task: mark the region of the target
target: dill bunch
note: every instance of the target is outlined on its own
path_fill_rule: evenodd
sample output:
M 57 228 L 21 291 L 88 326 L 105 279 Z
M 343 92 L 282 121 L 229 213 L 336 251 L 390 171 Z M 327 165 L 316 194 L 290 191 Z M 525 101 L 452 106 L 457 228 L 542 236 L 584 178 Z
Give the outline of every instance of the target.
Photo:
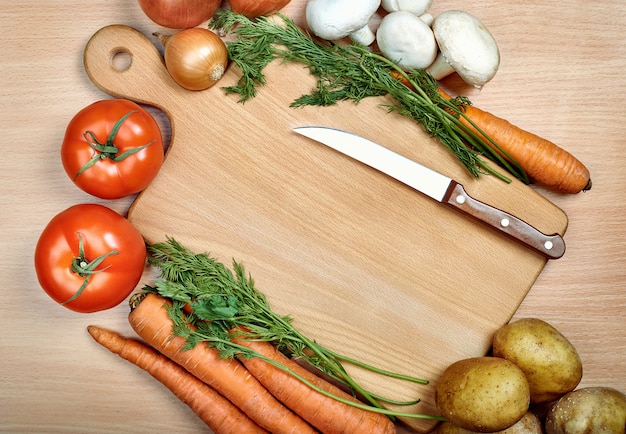
M 200 344 L 206 344 L 218 350 L 222 358 L 240 357 L 247 358 L 258 357 L 292 375 L 321 393 L 351 405 L 385 414 L 392 418 L 401 416 L 442 421 L 441 417 L 424 414 L 399 412 L 385 408 L 383 403 L 401 406 L 418 404 L 420 400 L 400 401 L 378 395 L 366 390 L 350 377 L 343 364 L 347 363 L 370 371 L 376 374 L 420 384 L 428 384 L 428 381 L 411 376 L 387 371 L 332 351 L 300 332 L 292 323 L 292 317 L 280 315 L 272 310 L 264 294 L 256 288 L 254 281 L 246 272 L 242 264 L 234 261 L 232 270 L 206 253 L 195 253 L 174 239 L 170 238 L 165 242 L 153 244 L 148 247 L 151 254 L 149 262 L 160 270 L 161 276 L 153 285 L 144 287 L 145 292 L 153 292 L 172 301 L 172 306 L 167 312 L 174 325 L 174 333 L 185 338 L 188 349 Z M 231 338 L 232 330 L 237 330 L 237 339 L 269 342 L 288 357 L 302 360 L 315 367 L 349 388 L 353 394 L 363 397 L 367 404 L 346 401 L 309 383 L 283 365 L 234 342 Z

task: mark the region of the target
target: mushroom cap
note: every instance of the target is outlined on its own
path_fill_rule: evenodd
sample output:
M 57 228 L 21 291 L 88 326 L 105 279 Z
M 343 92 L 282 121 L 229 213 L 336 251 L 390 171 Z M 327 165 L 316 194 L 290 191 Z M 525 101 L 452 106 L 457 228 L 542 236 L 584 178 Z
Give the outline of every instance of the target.
M 309 0 L 306 5 L 305 16 L 306 21 L 311 31 L 320 38 L 332 41 L 344 38 L 368 25 L 370 19 L 380 6 L 381 0 Z
M 433 0 L 382 0 L 382 8 L 388 12 L 402 11 L 406 11 L 411 12 L 417 15 L 421 15 L 429 9 L 431 5 Z
M 437 43 L 430 27 L 420 18 L 412 12 L 404 11 L 397 11 L 388 14 L 381 21 L 376 36 L 378 46 L 383 55 L 403 69 L 423 69 L 429 66 L 434 60 L 437 54 Z
M 453 10 L 444 12 L 438 15 L 433 22 L 432 29 L 442 55 L 457 73 L 467 82 L 477 87 L 481 87 L 493 78 L 499 66 L 500 56 L 497 44 L 493 36 L 481 21 L 467 12 Z

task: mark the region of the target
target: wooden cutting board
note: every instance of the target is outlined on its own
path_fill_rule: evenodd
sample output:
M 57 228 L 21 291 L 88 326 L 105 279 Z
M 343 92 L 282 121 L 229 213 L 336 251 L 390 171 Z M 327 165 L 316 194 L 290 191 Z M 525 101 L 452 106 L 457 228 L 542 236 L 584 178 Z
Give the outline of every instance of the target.
M 157 47 L 140 32 L 125 26 L 108 26 L 95 33 L 85 49 L 85 68 L 92 82 L 113 97 L 126 98 L 162 109 L 171 122 L 172 141 L 160 175 L 134 202 L 128 216 L 149 242 L 163 241 L 169 235 L 197 251 L 207 251 L 226 264 L 240 260 L 278 313 L 292 315 L 295 325 L 307 335 L 340 353 L 392 371 L 401 372 L 432 380 L 427 387 L 375 376 L 348 365 L 349 371 L 371 391 L 402 400 L 422 399 L 420 404 L 404 410 L 435 414 L 433 386 L 443 369 L 456 360 L 487 353 L 493 332 L 510 319 L 547 262 L 544 258 L 521 245 L 366 166 L 291 131 L 296 126 L 323 125 L 358 133 L 462 182 L 471 195 L 521 217 L 545 233 L 565 233 L 568 221 L 564 212 L 521 182 L 507 184 L 492 177 L 471 178 L 453 156 L 414 122 L 385 110 L 391 100 L 380 98 L 328 107 L 289 108 L 290 101 L 314 88 L 315 80 L 302 65 L 273 63 L 267 70 L 267 86 L 260 88 L 256 98 L 242 105 L 235 95 L 226 95 L 220 86 L 234 84 L 240 73 L 232 67 L 220 83 L 207 91 L 194 92 L 181 89 L 169 77 Z M 408 419 L 404 421 L 418 432 L 430 431 L 434 423 Z M 120 52 L 130 56 L 130 65 L 123 71 L 110 60 Z

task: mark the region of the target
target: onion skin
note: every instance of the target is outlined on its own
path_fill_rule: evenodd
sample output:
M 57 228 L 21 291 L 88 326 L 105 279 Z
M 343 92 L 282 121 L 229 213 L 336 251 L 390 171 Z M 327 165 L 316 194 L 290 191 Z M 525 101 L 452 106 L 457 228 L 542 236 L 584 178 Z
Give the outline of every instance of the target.
M 291 0 L 229 0 L 230 6 L 233 12 L 244 15 L 249 18 L 253 18 L 270 15 L 277 12 L 289 3 Z
M 175 29 L 183 29 L 195 27 L 211 18 L 219 7 L 222 0 L 138 0 L 139 5 L 144 13 L 154 22 L 164 27 Z
M 164 45 L 164 59 L 167 70 L 176 83 L 189 90 L 205 90 L 214 85 L 224 74 L 228 65 L 228 53 L 226 45 L 219 36 L 207 29 L 197 27 L 183 30 L 171 36 L 154 33 Z

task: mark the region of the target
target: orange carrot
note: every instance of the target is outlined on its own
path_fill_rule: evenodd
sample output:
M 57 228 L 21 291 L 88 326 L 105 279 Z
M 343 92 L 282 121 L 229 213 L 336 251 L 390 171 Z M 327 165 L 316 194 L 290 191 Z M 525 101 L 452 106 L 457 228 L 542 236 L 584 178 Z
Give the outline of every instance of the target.
M 590 189 L 592 184 L 589 172 L 585 165 L 568 152 L 552 142 L 520 128 L 503 119 L 472 105 L 466 105 L 464 111 L 465 115 L 522 167 L 531 179 L 552 188 L 565 193 L 576 193 Z M 459 120 L 479 135 L 483 136 L 462 116 Z M 446 99 L 452 98 L 439 88 L 439 93 Z M 490 145 L 489 140 L 484 140 Z
M 173 322 L 169 316 L 167 308 L 171 303 L 161 296 L 150 293 L 145 296 L 129 315 L 129 322 L 138 335 L 155 349 L 180 365 L 196 377 L 215 389 L 239 408 L 260 426 L 275 434 L 284 433 L 315 433 L 314 429 L 306 422 L 282 404 L 239 362 L 233 359 L 220 358 L 219 351 L 201 343 L 189 350 L 184 350 L 186 339 L 173 333 Z
M 260 358 L 252 357 L 241 360 L 248 370 L 275 396 L 282 402 L 315 427 L 325 434 L 353 433 L 358 434 L 395 433 L 395 427 L 389 418 L 382 414 L 364 410 L 336 400 L 313 389 L 292 375 Z M 357 402 L 356 398 L 346 393 L 337 387 L 307 370 L 278 351 L 275 346 L 267 342 L 244 340 L 233 337 L 233 341 L 258 353 L 268 359 L 273 360 L 284 366 L 318 387 L 337 396 Z
M 104 329 L 90 324 L 87 329 L 91 336 L 100 344 L 112 352 L 129 361 L 147 372 L 173 392 L 181 401 L 188 405 L 197 416 L 216 434 L 263 433 L 268 433 L 248 417 L 237 407 L 213 389 L 189 373 L 180 366 L 158 352 L 138 341 L 124 337 L 115 332 Z

